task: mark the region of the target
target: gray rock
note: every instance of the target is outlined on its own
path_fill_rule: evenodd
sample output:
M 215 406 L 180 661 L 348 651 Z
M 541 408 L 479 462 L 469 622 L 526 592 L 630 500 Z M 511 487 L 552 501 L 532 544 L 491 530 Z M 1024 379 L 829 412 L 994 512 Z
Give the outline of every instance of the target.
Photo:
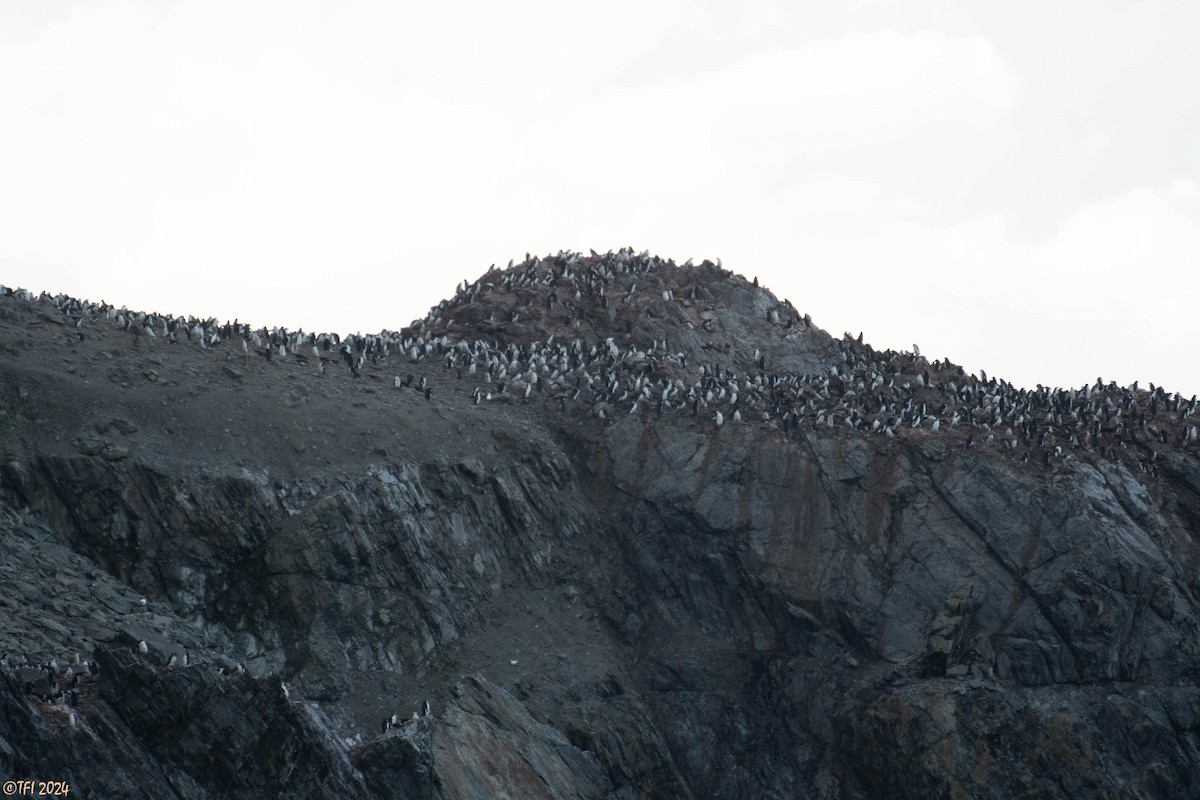
M 777 415 L 715 425 L 686 406 L 630 414 L 630 402 L 589 396 L 569 405 L 570 384 L 474 405 L 475 376 L 403 352 L 359 370 L 248 356 L 211 383 L 214 348 L 145 339 L 134 349 L 127 334 L 98 318 L 72 352 L 79 372 L 45 373 L 33 357 L 62 347 L 62 327 L 29 323 L 57 309 L 0 296 L 0 339 L 15 343 L 0 364 L 0 394 L 22 424 L 4 428 L 0 503 L 0 777 L 62 777 L 85 797 L 444 797 L 767 798 L 1192 796 L 1200 782 L 1200 605 L 1192 550 L 1200 527 L 1200 464 L 1193 449 L 1164 446 L 1151 458 L 1132 437 L 1127 458 L 1078 457 L 1035 469 L 997 447 L 965 447 L 963 432 L 904 429 L 891 438 L 813 421 L 785 434 Z M 614 279 L 606 308 L 580 300 L 573 315 L 535 312 L 563 271 L 539 284 L 456 301 L 452 315 L 460 335 L 506 344 L 549 335 L 634 350 L 645 375 L 665 352 L 686 354 L 689 378 L 700 364 L 741 374 L 812 373 L 841 382 L 837 343 L 762 289 L 706 265 L 638 273 L 636 292 Z M 74 708 L 29 692 L 49 658 L 70 666 L 75 653 L 100 664 L 98 676 L 82 668 Z M 388 391 L 398 370 L 428 380 L 434 395 Z M 924 366 L 893 357 L 898 382 Z M 155 391 L 133 378 L 154 363 Z M 410 721 L 429 699 L 433 714 Z M 425 342 L 444 331 L 428 321 Z M 381 733 L 393 713 L 403 724 Z

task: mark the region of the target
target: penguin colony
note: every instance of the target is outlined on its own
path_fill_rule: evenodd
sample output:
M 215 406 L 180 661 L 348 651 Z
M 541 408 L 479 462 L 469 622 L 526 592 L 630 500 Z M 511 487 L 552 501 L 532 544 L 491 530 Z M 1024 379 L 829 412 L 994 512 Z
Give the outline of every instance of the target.
M 440 366 L 461 383 L 476 406 L 498 399 L 547 402 L 560 412 L 594 417 L 684 415 L 710 431 L 748 423 L 784 436 L 865 434 L 890 439 L 934 434 L 959 447 L 990 450 L 1042 468 L 1086 456 L 1121 464 L 1156 477 L 1162 453 L 1173 448 L 1199 450 L 1196 416 L 1200 403 L 1151 384 L 1148 390 L 1099 380 L 1078 389 L 1021 389 L 981 372 L 977 377 L 946 361 L 928 361 L 918 352 L 877 351 L 857 337 L 830 338 L 785 301 L 710 262 L 682 264 L 625 248 L 603 254 L 565 252 L 491 269 L 472 284 L 462 280 L 455 293 L 406 329 L 364 336 L 254 328 L 244 323 L 135 312 L 109 305 L 0 287 L 2 294 L 57 307 L 73 325 L 105 320 L 135 336 L 207 348 L 233 347 L 271 362 L 315 363 L 320 375 L 333 366 L 358 379 L 366 367 L 383 368 L 397 361 Z M 752 293 L 762 314 L 763 340 L 731 353 L 713 311 L 717 306 L 713 282 Z M 821 359 L 815 371 L 798 373 L 773 366 L 770 354 L 807 335 Z M 668 318 L 708 340 L 690 356 L 657 335 Z M 408 374 L 392 385 L 434 399 L 428 377 Z
M 82 713 L 90 707 L 89 697 L 93 695 L 101 668 L 94 659 L 84 660 L 77 651 L 67 659 L 52 658 L 35 665 L 27 653 L 21 660 L 6 654 L 0 659 L 0 666 L 13 676 L 23 692 L 38 703 L 43 711 L 58 712 L 67 719 L 67 726 L 73 729 L 79 727 L 81 718 L 76 712 Z M 191 667 L 192 663 L 189 653 L 185 650 L 158 664 L 166 671 Z M 144 639 L 129 649 L 145 660 L 157 658 Z M 217 667 L 220 675 L 246 674 L 244 664 L 238 663 L 235 668 Z M 140 610 L 145 611 L 147 601 L 143 597 Z
M 94 689 L 100 668 L 94 660 L 83 661 L 76 652 L 69 663 L 52 658 L 35 666 L 27 654 L 22 660 L 15 660 L 7 654 L 0 659 L 0 665 L 14 677 L 24 693 L 39 702 L 44 710 L 61 711 L 71 729 L 78 728 L 81 696 L 86 698 Z M 165 672 L 195 667 L 187 650 L 172 655 L 163 663 L 145 640 L 141 640 L 129 650 L 145 660 L 158 661 Z M 429 720 L 432 714 L 430 701 L 426 700 L 421 710 L 413 713 L 410 719 L 402 720 L 394 713 L 383 721 L 381 733 L 404 728 L 412 723 Z M 249 674 L 244 663 L 216 665 L 216 673 L 223 678 L 244 679 Z M 279 681 L 280 694 L 284 702 L 292 702 L 291 692 L 286 682 Z M 348 748 L 365 743 L 360 734 L 344 741 Z
M 869 436 L 882 444 L 937 436 L 950 447 L 1012 459 L 1037 469 L 1053 471 L 1072 460 L 1112 462 L 1154 478 L 1173 452 L 1199 453 L 1197 402 L 1151 384 L 1147 389 L 1098 380 L 1080 388 L 1020 389 L 980 372 L 977 377 L 946 361 L 925 359 L 915 345 L 912 352 L 878 351 L 848 333 L 837 341 L 813 326 L 810 318 L 762 288 L 708 262 L 682 265 L 627 248 L 603 254 L 563 252 L 488 271 L 474 283 L 460 282 L 455 295 L 403 330 L 344 336 L 252 327 L 244 323 L 136 312 L 100 303 L 0 287 L 0 298 L 57 308 L 81 341 L 96 324 L 128 331 L 135 346 L 152 339 L 176 346 L 231 351 L 267 363 L 305 365 L 328 380 L 340 374 L 352 380 L 404 364 L 391 386 L 434 399 L 428 373 L 442 373 L 467 402 L 486 408 L 491 401 L 542 403 L 552 412 L 606 422 L 632 416 L 648 424 L 661 417 L 676 417 L 713 437 L 743 425 L 786 439 L 815 436 Z M 74 722 L 81 691 L 96 680 L 98 665 L 75 656 L 72 663 L 2 660 L 28 696 L 62 710 Z M 755 342 L 729 337 L 719 312 L 731 296 L 756 309 Z M 429 703 L 407 720 L 393 713 L 383 719 L 380 734 L 402 729 L 430 715 Z M 811 355 L 812 370 L 795 370 L 772 361 L 800 351 Z M 167 670 L 192 667 L 186 651 L 159 662 Z M 248 674 L 241 664 L 218 666 L 219 675 L 234 679 Z M 135 649 L 142 658 L 156 658 L 143 641 Z M 688 340 L 688 347 L 671 347 L 670 336 Z M 344 741 L 349 748 L 364 743 L 361 735 Z
M 950 362 L 926 360 L 914 344 L 913 352 L 878 351 L 849 334 L 831 343 L 827 366 L 819 372 L 798 374 L 773 369 L 761 346 L 734 359 L 735 367 L 712 363 L 690 364 L 684 352 L 672 352 L 666 339 L 619 345 L 615 337 L 563 340 L 569 328 L 599 330 L 594 311 L 631 301 L 641 286 L 655 305 L 704 301 L 704 287 L 694 280 L 689 287 L 673 286 L 662 279 L 686 276 L 673 262 L 627 249 L 602 255 L 562 252 L 544 259 L 526 256 L 526 262 L 503 271 L 493 269 L 473 284 L 461 283 L 454 298 L 435 307 L 417 328 L 450 350 L 446 364 L 499 384 L 496 390 L 473 389 L 474 402 L 515 388 L 550 393 L 563 411 L 580 402 L 602 417 L 612 414 L 688 414 L 717 428 L 749 421 L 789 436 L 801 432 L 857 431 L 887 438 L 925 433 L 945 436 L 967 448 L 991 449 L 1045 467 L 1087 453 L 1157 477 L 1160 453 L 1172 447 L 1198 449 L 1197 396 L 1186 399 L 1150 383 L 1149 390 L 1098 380 L 1079 389 L 1021 389 L 980 372 L 978 379 Z M 558 334 L 531 343 L 453 339 L 454 317 L 481 322 L 469 312 L 473 304 L 488 309 L 484 323 L 496 325 L 496 308 L 514 305 L 545 307 L 543 330 L 558 322 Z M 767 309 L 764 322 L 784 337 L 814 333 L 811 321 L 785 301 Z M 745 283 L 744 279 L 719 270 L 727 281 Z M 773 299 L 754 279 L 753 290 Z M 509 327 L 519 321 L 520 311 L 513 309 Z M 494 302 L 495 294 L 506 295 L 505 302 Z
M 144 340 L 160 339 L 171 344 L 189 343 L 205 349 L 229 346 L 240 348 L 245 354 L 259 356 L 269 363 L 273 360 L 292 360 L 300 364 L 315 363 L 320 374 L 329 366 L 342 365 L 356 378 L 368 362 L 375 365 L 388 356 L 397 353 L 408 353 L 415 362 L 429 353 L 426 343 L 386 331 L 370 336 L 355 334 L 343 337 L 336 334 L 289 332 L 286 328 L 256 329 L 237 320 L 221 324 L 214 318 L 203 319 L 131 311 L 125 308 L 79 300 L 62 294 L 51 296 L 44 292 L 36 296 L 27 290 L 0 286 L 0 295 L 54 306 L 66 316 L 70 324 L 76 328 L 75 338 L 82 340 L 87 336 L 82 329 L 85 322 L 107 321 L 132 335 L 135 345 Z M 427 386 L 411 387 L 423 393 Z
M 48 705 L 58 705 L 74 709 L 78 704 L 81 692 L 94 683 L 99 667 L 94 660 L 82 661 L 77 652 L 70 662 L 60 662 L 53 658 L 37 665 L 33 664 L 27 654 L 19 663 L 6 654 L 0 661 L 4 668 L 15 677 L 23 692 Z

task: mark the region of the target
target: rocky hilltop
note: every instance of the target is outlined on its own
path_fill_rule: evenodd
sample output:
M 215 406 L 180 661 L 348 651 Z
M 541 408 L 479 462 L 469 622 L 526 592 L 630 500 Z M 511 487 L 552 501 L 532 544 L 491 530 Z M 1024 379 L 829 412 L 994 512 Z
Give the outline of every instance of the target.
M 837 798 L 1186 797 L 1200 795 L 1200 607 L 1195 538 L 1200 531 L 1198 402 L 1152 385 L 1022 389 L 918 354 L 877 351 L 855 337 L 832 338 L 786 300 L 711 263 L 681 265 L 629 249 L 603 254 L 564 253 L 492 269 L 403 330 L 341 336 L 163 315 L 7 288 L 0 293 L 0 777 L 67 782 L 74 798 Z

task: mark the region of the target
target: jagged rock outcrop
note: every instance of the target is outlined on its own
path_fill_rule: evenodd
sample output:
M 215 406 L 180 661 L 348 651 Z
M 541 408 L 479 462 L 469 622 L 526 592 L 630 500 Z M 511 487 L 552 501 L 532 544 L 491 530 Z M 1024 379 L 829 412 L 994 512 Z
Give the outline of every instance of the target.
M 1200 790 L 1200 607 L 1195 565 L 1200 499 L 1193 399 L 1099 384 L 1076 392 L 1024 394 L 945 364 L 832 339 L 786 302 L 712 265 L 681 266 L 623 253 L 592 257 L 562 256 L 488 273 L 403 332 L 345 340 L 176 320 L 46 298 L 0 295 L 0 454 L 1 618 L 0 775 L 71 780 L 89 797 L 446 797 L 763 798 L 1189 796 Z M 19 677 L 49 681 L 45 700 Z

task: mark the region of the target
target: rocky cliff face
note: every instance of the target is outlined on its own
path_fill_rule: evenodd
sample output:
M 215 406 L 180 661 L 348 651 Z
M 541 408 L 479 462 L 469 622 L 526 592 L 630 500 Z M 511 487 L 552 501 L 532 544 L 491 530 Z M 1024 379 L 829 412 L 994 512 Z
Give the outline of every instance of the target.
M 938 362 L 833 339 L 771 293 L 712 265 L 679 266 L 625 251 L 604 256 L 561 255 L 490 272 L 406 330 L 347 340 L 161 317 L 17 292 L 0 297 L 0 450 L 0 604 L 0 776 L 69 781 L 76 797 L 638 798 L 1179 797 L 1200 794 L 1200 626 L 1194 540 L 1200 528 L 1200 474 L 1193 399 L 1102 384 L 1064 393 L 1026 393 Z

